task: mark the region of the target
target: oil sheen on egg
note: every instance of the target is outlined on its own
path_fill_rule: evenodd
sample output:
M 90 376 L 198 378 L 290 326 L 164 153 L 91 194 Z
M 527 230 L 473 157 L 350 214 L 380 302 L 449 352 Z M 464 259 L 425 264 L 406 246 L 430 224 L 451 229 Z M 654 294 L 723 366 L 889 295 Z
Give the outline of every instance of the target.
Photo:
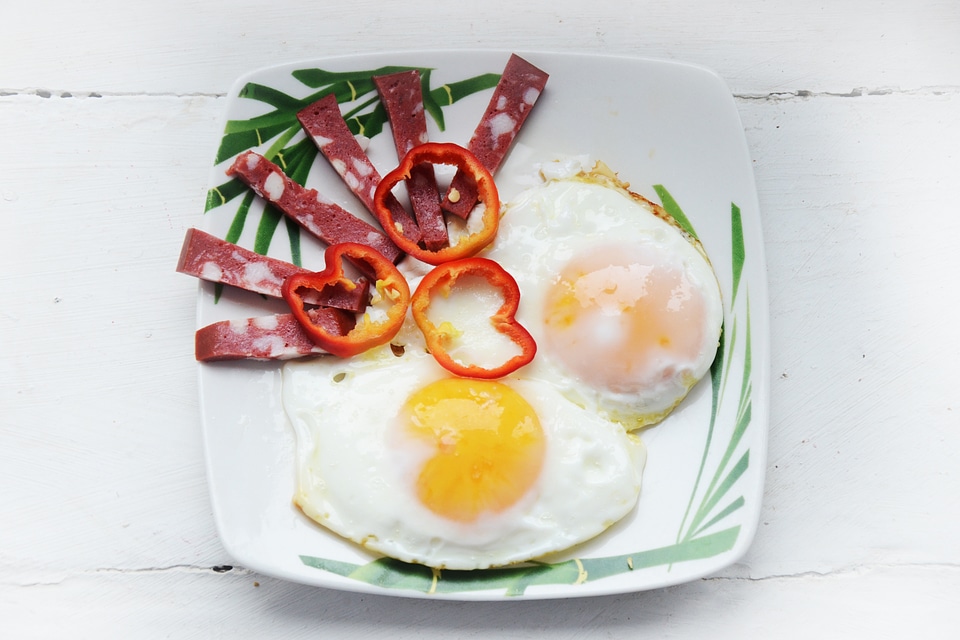
M 550 383 L 513 376 L 495 381 L 453 378 L 412 340 L 400 356 L 386 346 L 350 360 L 327 358 L 284 365 L 282 401 L 296 432 L 298 447 L 298 486 L 294 503 L 309 517 L 347 539 L 394 558 L 439 568 L 472 569 L 506 565 L 568 548 L 596 536 L 633 509 L 639 495 L 645 452 L 641 441 L 618 425 L 565 399 Z
M 540 351 L 522 375 L 551 383 L 565 397 L 583 407 L 634 428 L 656 423 L 672 411 L 710 368 L 717 350 L 724 315 L 718 281 L 702 248 L 661 207 L 628 190 L 601 162 L 589 171 L 554 163 L 541 173 L 548 177 L 507 204 L 497 238 L 487 257 L 497 261 L 515 276 L 521 289 L 520 321 L 535 337 Z

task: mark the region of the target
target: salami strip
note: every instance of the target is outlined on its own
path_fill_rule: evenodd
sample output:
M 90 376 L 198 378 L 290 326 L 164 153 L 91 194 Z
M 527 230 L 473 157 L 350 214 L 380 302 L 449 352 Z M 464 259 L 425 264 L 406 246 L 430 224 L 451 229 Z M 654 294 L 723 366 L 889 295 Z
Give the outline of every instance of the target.
M 518 133 L 544 88 L 549 75 L 513 53 L 508 61 L 488 106 L 467 147 L 493 175 L 497 171 Z M 458 172 L 454 177 L 442 202 L 443 210 L 463 218 L 467 217 L 477 201 L 476 186 L 465 174 Z
M 303 187 L 285 175 L 279 167 L 256 152 L 247 151 L 240 154 L 226 173 L 231 176 L 237 176 L 247 184 L 261 197 L 271 202 L 311 233 L 327 244 L 337 244 L 343 242 L 354 242 L 370 246 L 378 251 L 388 259 L 395 262 L 401 257 L 402 253 L 385 234 L 333 203 L 326 201 L 316 190 Z
M 361 313 L 365 311 L 371 299 L 370 290 L 370 281 L 365 277 L 361 276 L 355 283 L 355 287 L 350 288 L 339 284 L 325 287 L 319 294 L 313 295 L 308 293 L 303 296 L 304 302 L 308 304 L 316 304 L 325 308 L 333 308 L 355 313 Z
M 176 271 L 205 280 L 225 284 L 256 293 L 279 298 L 283 281 L 293 273 L 305 273 L 309 271 L 284 261 L 261 255 L 197 229 L 187 229 Z M 361 276 L 356 287 L 349 289 L 345 286 L 328 287 L 319 294 L 305 297 L 307 303 L 347 310 L 356 313 L 363 311 L 369 303 L 369 281 Z
M 419 71 L 411 70 L 373 78 L 390 121 L 398 156 L 401 160 L 415 146 L 427 142 L 428 138 Z M 433 167 L 429 165 L 420 165 L 413 168 L 406 184 L 412 208 L 421 232 L 424 245 L 431 250 L 442 248 L 450 242 L 440 205 L 440 199 Z
M 297 116 L 303 128 L 345 183 L 371 213 L 376 213 L 373 203 L 373 194 L 382 178 L 344 121 L 335 94 L 331 93 L 300 111 Z M 400 226 L 401 233 L 414 242 L 419 242 L 422 236 L 418 224 L 394 196 L 387 203 L 393 214 L 393 218 Z
M 245 359 L 264 360 L 285 360 L 326 353 L 308 337 L 292 314 L 280 314 L 237 320 L 230 320 L 214 323 L 197 330 L 195 338 L 195 359 L 202 362 Z M 353 328 L 355 320 L 353 315 L 337 309 L 317 309 L 309 312 L 313 321 L 324 326 L 328 331 L 345 334 Z

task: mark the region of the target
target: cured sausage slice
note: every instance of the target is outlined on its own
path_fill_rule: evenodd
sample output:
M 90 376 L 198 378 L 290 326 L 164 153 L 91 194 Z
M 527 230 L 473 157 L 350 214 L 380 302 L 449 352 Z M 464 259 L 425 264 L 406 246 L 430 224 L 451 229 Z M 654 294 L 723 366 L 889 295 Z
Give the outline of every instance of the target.
M 247 151 L 240 154 L 227 171 L 228 175 L 237 176 L 252 188 L 256 194 L 274 204 L 280 210 L 322 241 L 328 244 L 336 244 L 344 242 L 354 242 L 372 247 L 389 260 L 396 262 L 403 254 L 385 234 L 332 202 L 328 201 L 315 190 L 306 188 L 291 179 L 276 165 L 256 152 Z
M 281 297 L 281 287 L 284 280 L 291 275 L 309 271 L 290 263 L 261 255 L 197 229 L 187 229 L 177 268 L 178 272 L 212 282 L 224 284 L 272 297 Z M 362 277 L 356 282 L 357 286 L 349 289 L 345 286 L 329 287 L 318 294 L 305 297 L 305 302 L 321 306 L 334 307 L 358 313 L 364 310 L 369 302 L 369 281 Z
M 428 139 L 419 71 L 411 70 L 372 78 L 388 116 L 393 134 L 398 157 L 401 159 L 415 146 L 425 143 Z M 421 232 L 424 245 L 432 251 L 441 248 L 449 244 L 449 237 L 440 207 L 440 199 L 433 167 L 425 164 L 414 167 L 406 184 L 411 206 Z
M 279 314 L 238 320 L 229 320 L 217 322 L 199 329 L 195 337 L 195 356 L 198 361 L 207 362 L 244 359 L 265 360 L 285 360 L 326 353 L 309 338 L 292 314 Z M 354 327 L 355 317 L 350 313 L 336 309 L 317 309 L 309 312 L 313 320 L 319 324 L 323 324 L 331 331 L 346 334 Z
M 493 175 L 497 171 L 519 131 L 543 90 L 549 75 L 514 53 L 508 61 L 488 106 L 467 147 Z M 466 219 L 477 201 L 476 187 L 467 175 L 459 171 L 453 178 L 441 205 L 444 211 Z
M 261 255 L 197 229 L 187 229 L 176 271 L 212 282 L 222 283 L 249 291 L 273 297 L 280 297 L 280 288 L 285 278 L 292 274 L 306 270 L 284 261 Z
M 297 116 L 305 132 L 311 137 L 318 148 L 344 182 L 370 212 L 375 214 L 373 196 L 381 176 L 343 119 L 336 96 L 331 93 L 298 112 Z M 414 242 L 419 242 L 421 238 L 419 227 L 414 219 L 394 196 L 388 203 L 402 234 Z

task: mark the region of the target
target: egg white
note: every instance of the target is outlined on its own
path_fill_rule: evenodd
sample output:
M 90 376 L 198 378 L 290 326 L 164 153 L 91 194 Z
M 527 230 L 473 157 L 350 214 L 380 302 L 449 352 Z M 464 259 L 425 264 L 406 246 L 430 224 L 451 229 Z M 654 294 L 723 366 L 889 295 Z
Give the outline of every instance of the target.
M 646 452 L 639 438 L 627 434 L 623 428 L 565 400 L 549 383 L 512 377 L 500 380 L 521 394 L 535 408 L 543 428 L 546 445 L 542 471 L 534 486 L 513 506 L 501 512 L 485 514 L 473 523 L 455 522 L 432 512 L 417 500 L 415 486 L 420 467 L 430 453 L 422 444 L 405 439 L 395 420 L 407 398 L 418 388 L 448 375 L 426 352 L 408 347 L 399 357 L 387 346 L 348 361 L 330 358 L 285 364 L 283 372 L 283 404 L 296 432 L 298 452 L 298 486 L 294 501 L 306 515 L 340 535 L 373 550 L 401 560 L 447 569 L 473 569 L 504 565 L 563 550 L 595 536 L 634 509 L 639 493 Z

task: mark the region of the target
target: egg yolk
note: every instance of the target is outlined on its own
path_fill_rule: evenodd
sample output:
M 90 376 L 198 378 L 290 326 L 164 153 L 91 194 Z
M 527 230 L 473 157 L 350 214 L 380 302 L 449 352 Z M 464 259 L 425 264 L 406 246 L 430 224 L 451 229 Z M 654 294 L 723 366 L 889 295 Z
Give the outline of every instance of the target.
M 534 409 L 521 395 L 506 385 L 494 381 L 451 378 L 432 383 L 417 391 L 408 400 L 403 411 L 407 426 L 415 436 L 430 445 L 430 455 L 421 468 L 416 484 L 417 495 L 422 504 L 438 515 L 460 522 L 472 522 L 485 512 L 500 512 L 517 503 L 536 481 L 543 463 L 545 444 L 543 431 Z
M 629 392 L 678 376 L 685 366 L 696 361 L 702 346 L 705 318 L 705 304 L 702 294 L 686 275 L 681 265 L 663 247 L 642 245 L 628 247 L 610 246 L 594 249 L 569 261 L 546 294 L 544 314 L 545 336 L 552 352 L 576 375 L 593 386 L 600 386 L 616 392 Z

